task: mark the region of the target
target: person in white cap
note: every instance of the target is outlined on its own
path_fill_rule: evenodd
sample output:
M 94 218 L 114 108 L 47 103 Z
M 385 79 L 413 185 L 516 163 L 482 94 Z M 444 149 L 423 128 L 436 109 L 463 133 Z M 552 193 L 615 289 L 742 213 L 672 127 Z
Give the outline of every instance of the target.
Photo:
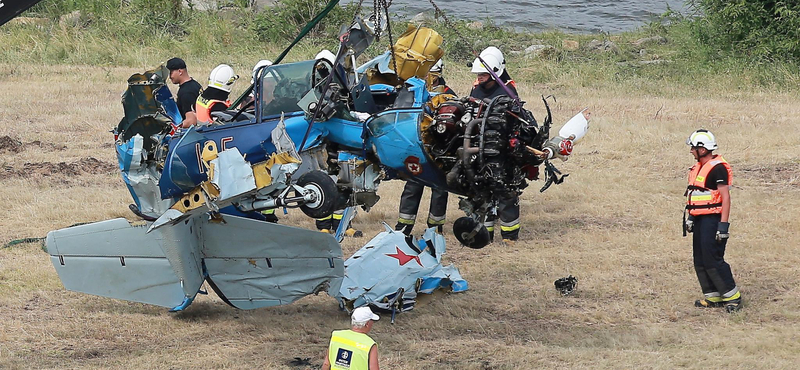
M 369 306 L 363 306 L 355 309 L 351 316 L 351 330 L 333 331 L 329 347 L 322 366 L 322 370 L 379 370 L 377 343 L 367 335 L 371 331 L 374 321 L 379 320 L 379 316 L 373 313 Z

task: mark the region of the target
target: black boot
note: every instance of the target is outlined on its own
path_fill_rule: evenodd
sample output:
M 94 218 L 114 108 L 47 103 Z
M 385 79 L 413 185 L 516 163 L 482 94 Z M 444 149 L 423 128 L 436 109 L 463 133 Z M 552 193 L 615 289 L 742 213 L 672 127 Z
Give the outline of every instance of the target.
M 742 298 L 741 292 L 737 291 L 735 294 L 730 297 L 722 297 L 722 303 L 728 313 L 732 313 L 737 311 L 741 308 Z
M 723 302 L 722 302 L 720 297 L 713 297 L 710 299 L 696 300 L 695 303 L 695 307 L 706 308 L 720 308 L 724 306 Z
M 414 226 L 413 224 L 406 224 L 398 222 L 395 227 L 395 231 L 400 231 L 407 236 L 410 236 Z
M 428 224 L 428 228 L 434 227 L 436 228 L 436 232 L 440 234 L 443 234 L 443 226 L 445 225 L 439 224 L 436 225 Z

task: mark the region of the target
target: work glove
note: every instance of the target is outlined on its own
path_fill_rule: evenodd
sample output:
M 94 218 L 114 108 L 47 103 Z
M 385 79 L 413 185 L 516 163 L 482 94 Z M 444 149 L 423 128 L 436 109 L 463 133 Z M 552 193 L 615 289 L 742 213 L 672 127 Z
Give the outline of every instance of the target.
M 716 240 L 718 243 L 722 243 L 728 240 L 729 236 L 729 222 L 720 222 L 718 226 L 718 229 L 716 233 Z
M 691 214 L 685 222 L 685 229 L 688 233 L 692 233 L 693 231 L 694 220 L 694 216 L 691 216 Z

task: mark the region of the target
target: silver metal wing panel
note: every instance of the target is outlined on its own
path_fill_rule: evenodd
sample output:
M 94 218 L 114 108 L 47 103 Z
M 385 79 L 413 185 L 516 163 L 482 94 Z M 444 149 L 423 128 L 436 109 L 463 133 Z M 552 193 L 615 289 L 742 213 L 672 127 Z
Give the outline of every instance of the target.
M 226 215 L 224 225 L 202 221 L 202 251 L 209 279 L 232 305 L 243 310 L 290 303 L 309 294 L 326 290 L 332 297 L 339 291 L 344 273 L 344 265 L 340 246 L 331 235 L 309 230 Z
M 160 232 L 146 234 L 147 226 L 131 226 L 126 219 L 120 218 L 48 232 L 46 240 L 46 247 L 55 268 L 66 289 L 101 296 L 145 303 L 166 307 L 178 306 L 185 298 L 180 282 L 162 249 L 163 238 Z
M 190 304 L 207 276 L 220 295 L 235 307 L 245 309 L 287 304 L 309 294 L 327 291 L 332 297 L 339 291 L 344 273 L 344 264 L 340 246 L 331 235 L 303 229 L 226 215 L 223 223 L 215 223 L 204 216 L 198 217 L 147 233 L 147 226 L 133 226 L 122 218 L 53 231 L 48 234 L 46 244 L 52 262 L 66 289 L 95 295 L 157 305 L 181 311 Z

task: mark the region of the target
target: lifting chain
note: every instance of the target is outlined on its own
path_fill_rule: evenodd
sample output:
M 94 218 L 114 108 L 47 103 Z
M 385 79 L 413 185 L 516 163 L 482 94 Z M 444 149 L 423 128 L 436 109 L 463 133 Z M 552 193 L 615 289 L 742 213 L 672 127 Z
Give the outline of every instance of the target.
M 393 69 L 397 72 L 397 65 L 395 57 L 394 44 L 392 35 L 391 24 L 388 11 L 392 4 L 393 0 L 373 0 L 373 11 L 368 20 L 373 22 L 375 29 L 375 33 L 376 41 L 379 41 L 382 34 L 383 26 L 383 22 L 386 21 L 386 28 L 389 39 L 389 45 L 392 57 Z M 471 53 L 477 56 L 478 54 L 467 40 L 454 24 L 450 21 L 445 12 L 438 7 L 434 0 L 428 0 L 434 9 L 436 17 L 441 16 L 448 28 L 452 29 L 458 38 L 461 45 L 469 45 Z M 359 0 L 353 18 L 354 22 L 361 12 L 364 0 Z M 382 19 L 381 12 L 386 17 Z
M 394 45 L 392 34 L 391 23 L 389 20 L 389 13 L 388 11 L 392 4 L 393 0 L 373 0 L 373 13 L 366 19 L 373 22 L 376 41 L 379 41 L 383 33 L 383 21 L 385 24 L 389 39 L 389 46 L 394 70 L 397 71 L 397 64 L 395 58 Z M 353 23 L 361 12 L 364 0 L 359 0 L 353 18 Z
M 388 24 L 388 8 L 392 5 L 392 1 L 380 0 L 373 0 L 372 13 L 366 20 L 373 22 L 375 30 L 375 36 L 378 41 L 382 35 L 383 25 L 384 20 Z M 355 8 L 355 11 L 352 17 L 352 22 L 355 22 L 358 16 L 362 13 L 364 0 L 359 0 Z M 381 14 L 386 10 L 386 18 L 384 19 Z
M 389 40 L 390 50 L 391 54 L 391 58 L 393 65 L 393 69 L 398 77 L 400 72 L 397 69 L 397 65 L 395 55 L 394 44 L 392 35 L 391 24 L 389 20 L 389 15 L 388 10 L 393 0 L 389 0 L 387 4 L 386 0 L 375 0 L 375 3 L 382 5 L 385 13 L 386 19 L 386 23 Z
M 352 22 L 350 23 L 354 23 L 356 19 L 361 13 L 362 8 L 364 0 L 359 0 L 352 17 Z

